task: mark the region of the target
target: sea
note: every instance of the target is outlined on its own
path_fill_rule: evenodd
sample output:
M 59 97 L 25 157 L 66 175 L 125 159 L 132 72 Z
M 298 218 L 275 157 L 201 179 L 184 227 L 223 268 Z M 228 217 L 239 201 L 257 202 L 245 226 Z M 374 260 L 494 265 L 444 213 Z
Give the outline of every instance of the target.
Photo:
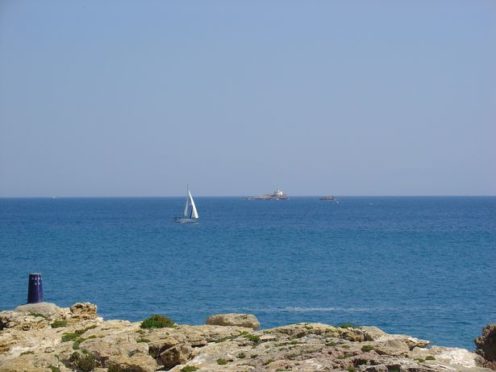
M 63 306 L 83 301 L 97 303 L 100 316 L 138 321 L 156 313 L 167 315 L 178 323 L 203 324 L 208 316 L 215 313 L 238 312 L 255 314 L 264 328 L 299 322 L 348 323 L 377 326 L 388 332 L 406 334 L 430 340 L 433 344 L 473 349 L 473 339 L 479 335 L 483 326 L 496 320 L 496 197 L 338 197 L 339 203 L 320 201 L 318 197 L 293 197 L 286 201 L 247 200 L 240 197 L 197 197 L 196 201 L 201 221 L 196 224 L 176 224 L 173 219 L 184 209 L 185 198 L 0 198 L 0 310 L 11 309 L 26 302 L 29 272 L 42 273 L 45 300 Z

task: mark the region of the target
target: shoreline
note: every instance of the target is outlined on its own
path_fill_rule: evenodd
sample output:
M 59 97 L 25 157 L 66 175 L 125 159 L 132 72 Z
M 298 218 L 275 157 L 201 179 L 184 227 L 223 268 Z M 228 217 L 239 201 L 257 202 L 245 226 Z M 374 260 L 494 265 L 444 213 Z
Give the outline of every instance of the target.
M 105 320 L 98 316 L 96 304 L 78 303 L 64 309 L 49 302 L 18 306 L 15 310 L 0 311 L 0 371 L 107 371 L 111 372 L 168 370 L 185 372 L 198 371 L 358 371 L 380 372 L 403 371 L 491 371 L 483 366 L 493 366 L 492 362 L 482 358 L 484 346 L 475 353 L 465 349 L 430 345 L 429 341 L 422 340 L 406 335 L 389 334 L 376 327 L 359 327 L 348 325 L 335 326 L 319 323 L 300 323 L 265 329 L 261 329 L 257 318 L 250 314 L 219 314 L 209 317 L 205 325 L 176 324 L 165 317 L 150 318 L 143 322 L 132 322 L 125 320 Z

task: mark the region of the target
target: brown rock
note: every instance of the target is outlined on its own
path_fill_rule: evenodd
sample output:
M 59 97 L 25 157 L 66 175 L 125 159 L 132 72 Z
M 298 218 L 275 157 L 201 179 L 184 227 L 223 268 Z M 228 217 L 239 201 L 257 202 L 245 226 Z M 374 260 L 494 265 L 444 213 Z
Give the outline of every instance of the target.
M 235 326 L 249 328 L 256 330 L 256 329 L 260 328 L 260 324 L 256 317 L 252 314 L 245 314 L 230 313 L 226 314 L 219 314 L 213 315 L 208 318 L 206 323 L 209 325 L 232 326 Z
M 148 354 L 148 345 L 145 343 L 139 343 L 129 335 L 124 333 L 124 334 L 109 335 L 103 338 L 94 338 L 85 340 L 80 344 L 80 348 L 92 353 L 96 358 L 98 360 L 103 364 L 113 356 L 131 356 L 139 353 L 144 354 Z
M 178 344 L 162 352 L 159 357 L 161 362 L 165 368 L 169 369 L 177 365 L 182 364 L 188 362 L 192 355 L 193 350 L 189 344 Z
M 154 372 L 158 367 L 156 361 L 149 355 L 139 353 L 131 356 L 127 356 L 123 355 L 115 356 L 110 357 L 107 363 L 107 367 L 120 372 Z
M 489 368 L 496 370 L 496 324 L 490 324 L 482 329 L 482 335 L 475 339 L 474 341 L 476 345 L 476 353 L 483 357 L 485 361 L 483 365 Z
M 97 317 L 97 307 L 95 304 L 87 303 L 77 303 L 73 305 L 70 308 L 71 317 L 77 319 L 84 320 L 93 319 Z
M 177 339 L 169 336 L 163 337 L 161 338 L 156 335 L 146 337 L 150 340 L 148 344 L 149 346 L 149 352 L 151 356 L 155 358 L 159 358 L 160 354 L 164 351 L 180 343 Z

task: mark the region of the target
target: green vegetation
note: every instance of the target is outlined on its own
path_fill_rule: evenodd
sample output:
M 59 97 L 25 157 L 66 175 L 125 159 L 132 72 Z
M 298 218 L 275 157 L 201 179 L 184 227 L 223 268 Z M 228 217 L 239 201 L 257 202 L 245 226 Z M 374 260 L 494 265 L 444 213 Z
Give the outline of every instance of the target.
M 256 335 L 251 334 L 245 331 L 240 334 L 240 335 L 245 338 L 257 344 L 260 342 L 260 337 Z
M 240 359 L 242 359 L 246 358 L 246 354 L 243 352 L 239 352 L 241 353 L 238 353 L 237 357 Z
M 79 334 L 77 333 L 64 333 L 62 336 L 62 340 L 60 341 L 65 342 L 72 341 L 78 338 L 79 336 Z
M 52 372 L 60 372 L 60 368 L 59 368 L 55 366 L 51 365 L 48 367 L 51 371 Z
M 198 370 L 198 368 L 194 366 L 187 366 L 183 367 L 180 371 L 181 372 L 193 372 Z
M 415 358 L 416 361 L 420 363 L 423 363 L 425 360 L 421 358 Z
M 170 327 L 174 327 L 174 322 L 170 319 L 167 317 L 157 314 L 155 314 L 144 320 L 141 324 L 141 328 L 145 329 L 158 328 Z
M 78 337 L 75 341 L 74 339 L 73 346 L 72 345 L 73 349 L 74 350 L 78 350 L 80 346 L 80 342 L 81 343 L 86 339 Z
M 150 342 L 150 340 L 146 338 L 140 337 L 142 338 L 138 338 L 137 341 L 139 343 L 146 343 Z
M 431 355 L 430 355 L 426 357 L 425 360 L 435 360 L 435 357 Z
M 65 320 L 55 320 L 51 325 L 52 328 L 57 328 L 66 327 L 67 325 L 67 321 Z
M 97 328 L 96 327 L 96 325 L 92 325 L 80 330 L 76 330 L 75 333 L 79 335 L 81 335 L 85 333 L 87 331 L 91 329 Z
M 34 354 L 34 352 L 32 351 L 24 351 L 26 352 L 22 352 L 20 355 Z
M 357 328 L 357 326 L 352 323 L 348 322 L 344 322 L 346 323 L 342 323 L 337 326 L 340 328 Z
M 363 345 L 361 349 L 362 352 L 368 352 L 374 350 L 373 346 L 371 345 Z
M 40 317 L 44 319 L 48 319 L 49 318 L 45 315 L 40 313 L 35 312 L 31 312 L 28 314 L 34 317 Z
M 97 365 L 95 358 L 92 354 L 86 353 L 88 354 L 82 354 L 78 352 L 74 352 L 69 359 L 72 365 L 82 372 L 89 372 L 93 370 Z
M 347 368 L 347 371 L 350 372 L 354 372 L 357 370 L 353 367 L 351 366 Z
M 330 346 L 333 347 L 337 345 L 337 343 L 333 341 L 328 341 L 330 342 L 326 342 L 326 346 Z
M 220 359 L 216 359 L 218 360 L 216 361 L 218 365 L 225 365 L 229 362 L 228 361 L 222 358 L 218 358 Z

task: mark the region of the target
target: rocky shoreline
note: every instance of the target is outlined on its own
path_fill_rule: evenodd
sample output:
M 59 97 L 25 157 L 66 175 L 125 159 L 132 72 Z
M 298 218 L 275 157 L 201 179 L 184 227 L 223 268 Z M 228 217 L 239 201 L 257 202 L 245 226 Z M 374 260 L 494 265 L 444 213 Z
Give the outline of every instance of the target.
M 97 315 L 96 305 L 88 303 L 79 303 L 65 309 L 49 303 L 22 305 L 13 311 L 0 311 L 0 371 L 88 371 L 131 372 L 165 370 L 188 372 L 197 371 L 351 371 L 389 372 L 398 371 L 422 372 L 435 371 L 489 371 L 496 366 L 496 326 L 487 326 L 476 342 L 477 354 L 464 349 L 429 346 L 429 342 L 404 335 L 388 334 L 375 327 L 334 326 L 316 323 L 300 323 L 258 331 L 260 324 L 252 314 L 219 314 L 209 318 L 206 325 L 195 326 L 175 324 L 161 318 L 149 319 L 146 323 L 121 320 L 104 320 Z

